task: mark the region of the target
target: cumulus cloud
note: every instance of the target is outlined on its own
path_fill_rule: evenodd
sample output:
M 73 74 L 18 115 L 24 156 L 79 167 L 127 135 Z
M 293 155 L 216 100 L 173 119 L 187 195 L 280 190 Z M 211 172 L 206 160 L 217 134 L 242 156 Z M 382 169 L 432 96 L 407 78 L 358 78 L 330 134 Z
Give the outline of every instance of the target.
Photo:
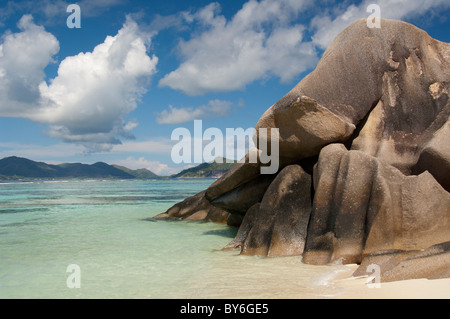
M 139 98 L 146 92 L 145 88 L 148 84 L 149 77 L 156 71 L 157 56 L 149 57 L 146 52 L 147 39 L 141 34 L 137 25 L 134 21 L 128 20 L 116 36 L 108 36 L 103 43 L 96 46 L 92 52 L 82 53 L 64 59 L 59 66 L 58 74 L 49 85 L 43 81 L 39 87 L 43 103 L 40 113 L 33 114 L 32 119 L 41 122 L 52 124 L 50 132 L 51 135 L 70 142 L 102 144 L 106 145 L 118 143 L 117 136 L 128 137 L 127 133 L 130 128 L 134 128 L 136 124 L 125 123 L 125 116 L 136 108 Z
M 35 24 L 31 15 L 24 15 L 17 24 L 21 32 L 15 33 L 8 32 L 3 35 L 0 47 L 0 116 L 21 117 L 27 117 L 39 110 L 39 102 L 40 94 L 38 86 L 45 78 L 44 68 L 48 65 L 53 62 L 53 57 L 59 50 L 59 42 L 52 34 L 47 32 L 44 28 Z
M 179 67 L 160 80 L 159 84 L 180 90 L 191 95 L 202 94 L 207 92 L 230 91 L 244 88 L 247 84 L 270 75 L 278 76 L 282 81 L 287 82 L 314 65 L 317 60 L 317 55 L 311 43 L 303 42 L 303 35 L 304 27 L 300 25 L 289 25 L 297 15 L 311 1 L 267 0 L 259 1 L 249 0 L 233 17 L 230 21 L 220 14 L 220 7 L 219 3 L 213 3 L 192 14 L 192 19 L 200 24 L 204 31 L 188 40 L 179 42 L 179 50 L 184 60 Z
M 9 33 L 4 35 L 0 50 L 0 116 L 24 117 L 33 121 L 50 125 L 47 134 L 63 141 L 84 145 L 89 152 L 107 151 L 115 144 L 119 144 L 122 138 L 132 138 L 131 130 L 138 125 L 136 120 L 126 121 L 127 115 L 136 108 L 140 99 L 145 92 L 151 77 L 156 71 L 157 56 L 147 56 L 147 48 L 150 43 L 150 37 L 139 30 L 138 24 L 129 18 L 115 36 L 107 36 L 103 43 L 96 46 L 93 51 L 67 57 L 59 64 L 57 76 L 46 83 L 44 69 L 52 60 L 52 56 L 59 51 L 59 44 L 56 38 L 41 27 L 34 24 L 31 17 L 27 14 L 19 22 L 20 33 Z
M 222 117 L 227 116 L 231 106 L 233 104 L 229 101 L 217 100 L 218 99 L 209 101 L 207 105 L 202 106 L 195 108 L 191 107 L 181 108 L 176 108 L 170 105 L 169 106 L 169 110 L 163 110 L 158 116 L 156 120 L 158 124 L 177 124 L 181 123 L 190 122 L 197 119 L 202 119 L 214 117 Z

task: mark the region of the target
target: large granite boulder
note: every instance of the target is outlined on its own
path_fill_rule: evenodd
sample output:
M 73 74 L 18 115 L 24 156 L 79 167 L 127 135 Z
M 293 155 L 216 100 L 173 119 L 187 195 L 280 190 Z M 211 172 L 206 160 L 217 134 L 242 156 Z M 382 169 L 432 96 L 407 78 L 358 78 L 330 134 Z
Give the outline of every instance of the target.
M 348 142 L 349 147 L 360 150 L 381 159 L 408 174 L 417 162 L 422 152 L 434 135 L 448 120 L 450 113 L 448 95 L 450 88 L 450 45 L 433 39 L 425 32 L 410 24 L 398 21 L 383 20 L 381 29 L 367 27 L 365 18 L 354 23 L 338 35 L 325 52 L 317 67 L 284 97 L 265 112 L 256 125 L 256 132 L 261 128 L 279 128 L 280 156 L 298 159 L 318 154 L 323 146 L 335 142 Z M 440 157 L 449 158 L 448 146 L 444 148 Z
M 325 264 L 339 260 L 345 263 L 360 263 L 366 255 L 379 251 L 392 249 L 403 250 L 414 250 L 425 249 L 437 243 L 450 241 L 450 195 L 427 171 L 419 175 L 406 176 L 398 169 L 362 151 L 348 150 L 341 144 L 331 144 L 322 149 L 314 176 L 314 188 L 316 189 L 303 259 L 304 263 Z
M 201 217 L 240 226 L 237 236 L 227 247 L 240 249 L 242 254 L 258 254 L 270 256 L 302 255 L 304 263 L 323 264 L 339 261 L 364 265 L 369 261 L 380 261 L 385 280 L 416 278 L 428 263 L 433 274 L 422 272 L 424 276 L 448 276 L 450 272 L 447 242 L 450 242 L 450 99 L 450 44 L 435 40 L 425 32 L 405 22 L 382 19 L 380 28 L 368 28 L 365 19 L 360 19 L 340 33 L 325 52 L 317 67 L 287 94 L 264 113 L 256 125 L 255 145 L 261 142 L 271 146 L 271 134 L 258 135 L 261 129 L 278 128 L 279 171 L 271 176 L 261 175 L 261 164 L 246 162 L 237 164 L 207 189 L 173 210 L 170 214 L 186 218 Z M 219 208 L 221 213 L 209 214 Z

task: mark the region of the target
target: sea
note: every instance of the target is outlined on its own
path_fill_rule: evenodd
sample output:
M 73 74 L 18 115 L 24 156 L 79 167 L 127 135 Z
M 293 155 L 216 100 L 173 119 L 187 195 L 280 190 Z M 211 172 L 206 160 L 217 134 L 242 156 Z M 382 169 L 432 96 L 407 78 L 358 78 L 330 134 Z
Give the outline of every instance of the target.
M 234 250 L 222 250 L 236 235 L 238 228 L 212 222 L 159 220 L 152 217 L 165 211 L 176 203 L 207 188 L 215 179 L 152 179 L 146 180 L 58 180 L 8 181 L 0 182 L 0 298 L 62 299 L 145 299 L 183 299 L 230 298 L 237 299 L 284 298 L 339 298 L 340 288 L 334 286 L 332 280 L 337 274 L 349 272 L 348 267 L 338 264 L 319 266 L 302 264 L 301 257 L 279 257 L 245 256 Z

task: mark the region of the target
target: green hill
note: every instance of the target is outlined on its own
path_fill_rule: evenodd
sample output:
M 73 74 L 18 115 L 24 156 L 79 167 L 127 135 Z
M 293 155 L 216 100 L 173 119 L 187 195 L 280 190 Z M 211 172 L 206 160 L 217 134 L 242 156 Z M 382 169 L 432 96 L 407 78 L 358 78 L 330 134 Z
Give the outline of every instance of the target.
M 92 165 L 77 163 L 67 163 L 56 165 L 47 164 L 43 162 L 37 162 L 27 159 L 13 156 L 1 159 L 0 162 L 0 175 L 5 179 L 41 178 L 49 178 L 53 179 L 58 178 L 108 178 L 129 179 L 134 178 L 134 176 L 112 166 L 102 162 L 98 162 Z
M 210 163 L 203 163 L 197 166 L 184 170 L 177 174 L 172 175 L 169 177 L 176 178 L 217 178 L 221 176 L 231 168 L 236 162 L 230 163 L 226 163 L 226 159 L 222 159 L 223 163 L 217 163 L 216 160 Z
M 159 176 L 147 169 L 140 169 L 134 170 L 121 166 L 113 164 L 112 166 L 129 174 L 133 176 L 138 179 L 149 179 L 160 178 L 160 176 Z
M 40 178 L 46 178 L 59 177 L 61 174 L 57 167 L 52 166 L 42 162 L 35 162 L 28 159 L 12 156 L 14 157 L 8 157 L 0 160 L 0 174 L 7 178 L 21 177 Z

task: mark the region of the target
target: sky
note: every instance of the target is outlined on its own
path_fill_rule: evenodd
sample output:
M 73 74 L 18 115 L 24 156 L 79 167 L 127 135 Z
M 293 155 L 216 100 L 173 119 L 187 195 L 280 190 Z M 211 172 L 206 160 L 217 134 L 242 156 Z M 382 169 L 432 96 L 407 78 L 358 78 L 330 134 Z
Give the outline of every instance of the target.
M 223 132 L 224 151 L 217 155 L 232 158 L 235 145 L 233 136 L 227 136 L 226 128 L 253 128 L 263 113 L 288 92 L 305 76 L 313 70 L 324 51 L 338 33 L 357 19 L 368 17 L 375 12 L 366 10 L 371 3 L 379 6 L 381 18 L 396 19 L 412 23 L 440 41 L 450 42 L 450 0 L 314 1 L 310 0 L 189 1 L 185 0 L 145 1 L 115 0 L 49 1 L 8 1 L 0 0 L 0 157 L 18 156 L 49 163 L 80 162 L 90 164 L 100 161 L 122 165 L 133 169 L 146 168 L 160 175 L 169 175 L 198 164 L 195 159 L 178 163 L 171 154 L 179 138 L 171 136 L 177 128 L 183 128 L 199 139 L 208 128 L 216 128 Z M 206 161 L 211 159 L 200 156 L 200 160 Z M 234 156 L 241 154 L 236 148 Z M 71 4 L 79 5 L 74 10 Z

